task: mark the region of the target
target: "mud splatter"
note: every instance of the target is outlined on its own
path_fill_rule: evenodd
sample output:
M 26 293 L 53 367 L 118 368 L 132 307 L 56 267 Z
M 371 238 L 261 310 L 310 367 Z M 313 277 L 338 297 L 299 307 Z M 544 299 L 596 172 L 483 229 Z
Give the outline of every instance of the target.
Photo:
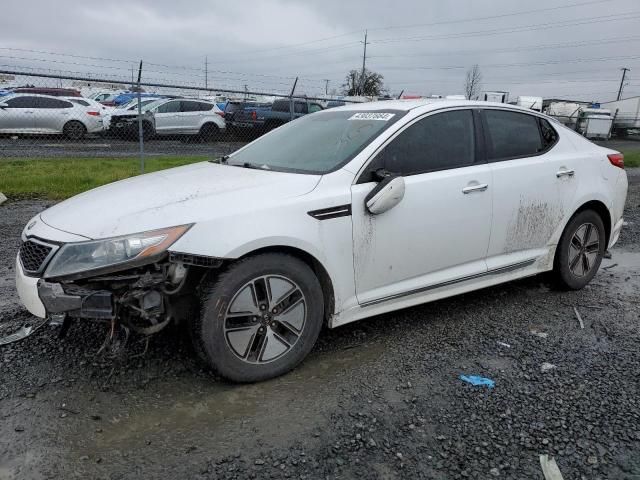
M 521 197 L 517 214 L 510 219 L 506 240 L 505 251 L 507 253 L 540 247 L 546 245 L 556 229 L 563 216 L 562 209 L 557 206 L 543 201 L 527 199 Z

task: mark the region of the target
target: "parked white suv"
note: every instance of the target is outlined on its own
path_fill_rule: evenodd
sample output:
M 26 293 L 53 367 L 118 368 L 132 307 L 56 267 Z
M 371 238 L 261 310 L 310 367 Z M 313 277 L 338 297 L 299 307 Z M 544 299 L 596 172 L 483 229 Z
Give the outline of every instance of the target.
M 32 219 L 24 229 L 17 265 L 17 288 L 24 305 L 35 315 L 80 320 L 97 319 L 149 334 L 176 320 L 188 328 L 202 357 L 224 377 L 237 381 L 255 381 L 279 375 L 293 368 L 310 352 L 324 323 L 332 328 L 367 317 L 552 270 L 560 287 L 582 289 L 596 274 L 604 252 L 618 241 L 628 184 L 621 153 L 594 145 L 543 114 L 498 103 L 441 101 L 393 101 L 347 106 L 310 114 L 269 133 L 217 163 L 204 162 L 113 183 L 58 204 Z
M 213 140 L 219 137 L 220 132 L 225 130 L 226 126 L 222 111 L 213 102 L 196 99 L 161 99 L 147 104 L 142 107 L 143 115 L 143 131 L 145 135 L 187 135 L 192 136 L 197 135 L 206 140 Z M 117 109 L 111 112 L 110 128 L 112 132 L 130 136 L 137 137 L 138 127 L 137 123 L 138 115 L 136 110 L 126 110 L 122 112 Z
M 85 134 L 101 132 L 104 128 L 101 108 L 90 105 L 82 105 L 66 98 L 24 93 L 26 94 L 11 94 L 0 98 L 0 133 L 21 134 L 62 134 L 70 139 L 77 140 L 83 138 Z M 81 97 L 74 97 L 79 101 L 86 100 Z

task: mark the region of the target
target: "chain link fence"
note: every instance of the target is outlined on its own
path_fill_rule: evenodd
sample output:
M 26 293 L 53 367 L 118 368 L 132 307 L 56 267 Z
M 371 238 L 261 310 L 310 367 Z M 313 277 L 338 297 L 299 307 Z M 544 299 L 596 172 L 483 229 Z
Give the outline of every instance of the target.
M 288 94 L 245 90 L 208 89 L 201 86 L 143 82 L 140 78 L 133 82 L 77 76 L 0 70 L 2 77 L 14 79 L 12 88 L 0 89 L 0 158 L 12 159 L 91 158 L 139 158 L 142 172 L 148 158 L 171 157 L 202 159 L 215 159 L 231 153 L 264 133 L 303 115 L 349 102 L 341 98 L 313 97 L 295 93 L 297 80 Z
M 308 96 L 297 93 L 298 78 L 287 88 L 289 93 L 278 92 L 207 88 L 203 85 L 144 82 L 140 67 L 137 80 L 133 74 L 131 80 L 89 77 L 84 74 L 55 74 L 8 70 L 0 70 L 0 79 L 13 88 L 0 89 L 0 158 L 18 159 L 85 158 L 140 159 L 140 171 L 144 170 L 148 158 L 215 159 L 231 153 L 264 133 L 303 115 L 350 102 L 343 98 L 324 96 Z M 640 117 L 612 110 L 611 117 L 599 116 L 597 110 L 579 110 L 576 106 L 575 111 L 549 113 L 567 126 L 590 138 L 599 139 L 608 138 L 612 135 L 637 137 L 640 127 Z

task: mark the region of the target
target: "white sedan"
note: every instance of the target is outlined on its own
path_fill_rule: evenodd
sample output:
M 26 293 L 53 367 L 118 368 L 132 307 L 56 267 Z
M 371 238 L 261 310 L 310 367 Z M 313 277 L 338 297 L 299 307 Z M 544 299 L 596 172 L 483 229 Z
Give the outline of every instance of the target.
M 100 320 L 151 335 L 173 321 L 189 329 L 202 358 L 224 377 L 242 383 L 278 376 L 295 367 L 310 352 L 324 324 L 335 327 L 364 318 L 552 270 L 559 288 L 581 289 L 595 276 L 605 251 L 617 242 L 621 227 L 628 182 L 621 153 L 595 145 L 542 114 L 508 105 L 465 101 L 390 101 L 341 107 L 305 116 L 269 133 L 217 163 L 206 162 L 145 175 L 108 185 L 58 204 L 32 219 L 24 229 L 17 265 L 17 288 L 24 304 L 34 315 L 68 321 Z

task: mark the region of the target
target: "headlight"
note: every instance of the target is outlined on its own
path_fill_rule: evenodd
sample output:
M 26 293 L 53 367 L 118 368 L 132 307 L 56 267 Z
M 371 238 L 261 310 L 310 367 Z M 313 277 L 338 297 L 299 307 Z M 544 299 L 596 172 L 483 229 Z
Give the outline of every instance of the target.
M 45 278 L 65 276 L 142 260 L 149 257 L 154 257 L 162 253 L 188 230 L 191 225 L 184 225 L 124 236 L 92 241 L 64 244 L 54 257 L 45 272 Z

